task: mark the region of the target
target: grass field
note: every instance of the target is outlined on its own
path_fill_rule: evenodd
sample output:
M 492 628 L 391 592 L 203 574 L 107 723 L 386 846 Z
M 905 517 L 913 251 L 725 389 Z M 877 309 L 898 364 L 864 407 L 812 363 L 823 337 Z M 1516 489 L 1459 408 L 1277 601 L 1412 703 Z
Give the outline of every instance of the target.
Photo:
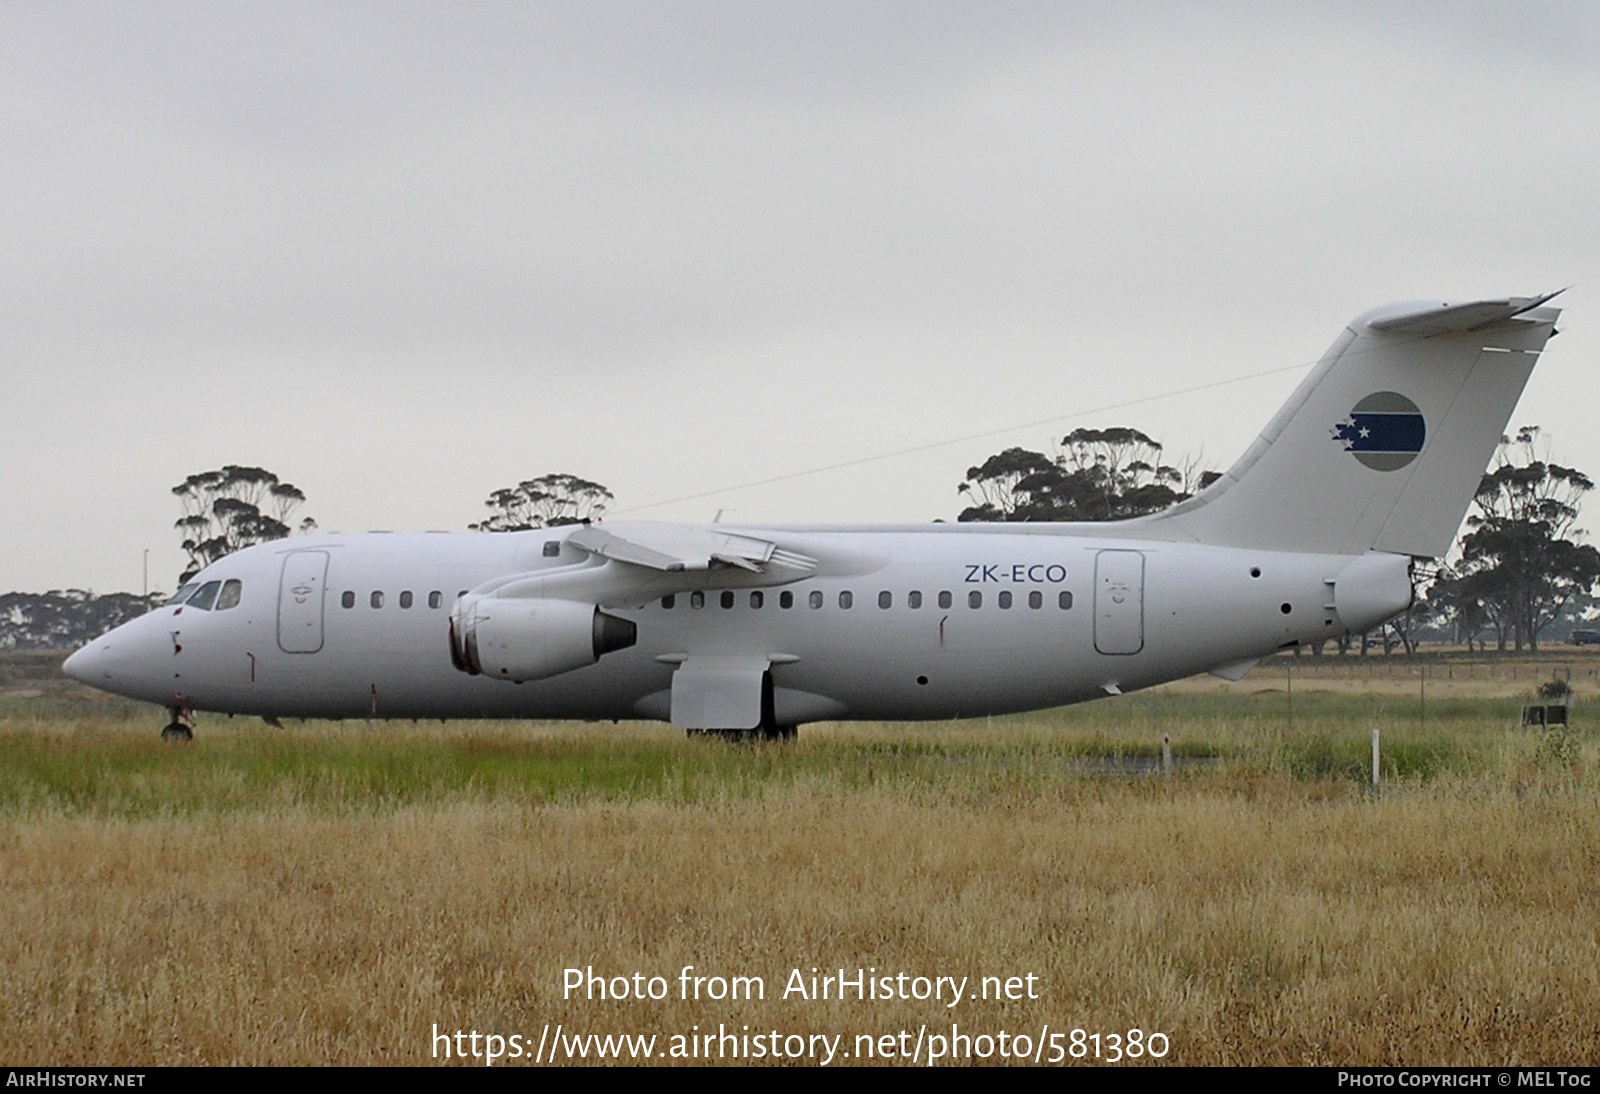
M 429 1063 L 465 1049 L 535 1052 L 590 1034 L 656 1036 L 648 1057 L 858 1062 L 942 1048 L 958 1062 L 1114 1053 L 1113 1033 L 1178 1064 L 1591 1064 L 1600 1059 L 1600 758 L 1585 716 L 1600 661 L 1564 651 L 1553 659 L 1273 663 L 1234 685 L 1208 678 L 1062 711 L 957 724 L 808 726 L 786 746 L 735 747 L 648 725 L 316 723 L 279 728 L 203 717 L 192 746 L 162 746 L 159 711 L 96 696 L 56 676 L 50 660 L 0 658 L 0 894 L 8 929 L 0 940 L 0 1062 L 18 1064 Z M 1579 698 L 1572 736 L 1520 733 L 1519 706 L 1551 672 L 1570 676 Z M 880 998 L 810 998 L 815 977 L 862 971 Z M 1383 787 L 1368 788 L 1371 729 L 1383 731 Z M 1161 735 L 1171 735 L 1178 769 L 1156 774 Z M 568 968 L 601 978 L 564 992 Z

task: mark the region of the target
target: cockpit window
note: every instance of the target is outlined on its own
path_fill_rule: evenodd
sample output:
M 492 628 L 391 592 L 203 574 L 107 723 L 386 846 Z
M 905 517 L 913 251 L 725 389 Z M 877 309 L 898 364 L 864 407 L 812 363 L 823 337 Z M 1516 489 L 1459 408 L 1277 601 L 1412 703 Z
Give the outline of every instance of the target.
M 201 586 L 187 602 L 187 606 L 201 610 L 211 610 L 222 584 L 220 581 L 210 581 Z
M 238 606 L 241 598 L 242 588 L 241 580 L 231 579 L 224 583 L 216 601 L 215 610 L 222 611 Z
M 180 604 L 186 601 L 193 593 L 197 587 L 194 583 L 188 583 L 183 585 L 170 597 L 164 602 L 164 606 Z

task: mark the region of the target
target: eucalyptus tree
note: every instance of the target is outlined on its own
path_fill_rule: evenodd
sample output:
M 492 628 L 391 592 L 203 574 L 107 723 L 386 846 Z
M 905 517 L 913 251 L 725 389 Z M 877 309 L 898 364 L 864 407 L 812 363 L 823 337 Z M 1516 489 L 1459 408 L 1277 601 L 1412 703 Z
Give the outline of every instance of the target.
M 171 490 L 183 506 L 183 514 L 175 523 L 189 560 L 179 580 L 180 584 L 211 563 L 244 548 L 289 536 L 293 515 L 307 499 L 303 491 L 263 468 L 227 465 L 219 469 L 192 474 Z M 307 517 L 299 522 L 299 531 L 306 532 L 316 528 L 316 522 Z

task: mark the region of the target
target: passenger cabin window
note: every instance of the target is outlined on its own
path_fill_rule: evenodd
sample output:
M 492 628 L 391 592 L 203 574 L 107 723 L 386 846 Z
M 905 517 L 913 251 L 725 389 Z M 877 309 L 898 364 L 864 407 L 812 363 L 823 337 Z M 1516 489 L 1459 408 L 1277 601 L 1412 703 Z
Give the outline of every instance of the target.
M 668 594 L 661 599 L 661 607 L 667 610 L 674 609 L 676 601 L 676 594 Z
M 1063 590 L 1058 597 L 1058 603 L 1060 608 L 1064 610 L 1071 608 L 1073 600 L 1072 592 Z
M 823 593 L 819 590 L 813 590 L 809 595 L 809 604 L 812 609 L 819 609 L 823 606 L 824 600 Z
M 411 591 L 402 591 L 399 597 L 399 606 L 403 609 L 410 609 L 413 605 L 413 595 Z
M 781 591 L 779 598 L 779 607 L 782 609 L 791 609 L 794 604 L 794 596 L 793 591 Z
M 700 609 L 704 607 L 705 599 L 705 594 L 701 591 L 693 591 L 690 596 L 690 606 L 694 609 Z
M 441 607 L 442 603 L 442 592 L 438 591 L 431 591 L 428 596 L 428 607 L 431 609 L 437 609 Z
M 920 609 L 922 605 L 922 592 L 914 590 L 907 594 L 907 604 L 910 609 Z
M 892 593 L 888 591 L 880 591 L 878 598 L 878 606 L 882 609 L 888 609 L 892 607 L 893 599 Z
M 242 591 L 242 584 L 240 580 L 230 579 L 225 582 L 220 592 L 214 609 L 220 611 L 236 607 L 240 602 Z
M 1043 598 L 1041 591 L 1030 591 L 1028 598 L 1029 607 L 1036 610 L 1042 608 Z
M 374 609 L 382 609 L 384 601 L 384 594 L 380 591 L 373 591 L 370 596 L 370 606 Z
M 938 595 L 938 606 L 943 609 L 947 609 L 952 606 L 953 600 L 951 592 L 947 591 L 941 591 Z
M 853 593 L 849 591 L 840 591 L 838 599 L 840 608 L 845 609 L 851 608 L 853 604 Z
M 970 590 L 968 598 L 969 608 L 975 609 L 981 608 L 983 596 L 981 591 L 977 590 Z
M 764 601 L 764 594 L 760 591 L 752 591 L 750 594 L 750 607 L 754 609 L 759 609 L 763 607 Z
M 726 610 L 734 608 L 735 598 L 734 591 L 726 590 L 720 594 L 719 601 L 722 608 Z
M 211 611 L 221 586 L 221 582 L 213 581 L 206 583 L 199 588 L 187 602 L 187 606 L 202 610 Z
M 555 540 L 544 542 L 542 551 L 543 557 L 550 558 L 560 557 L 561 541 Z
M 1013 597 L 1011 591 L 1002 591 L 998 593 L 997 599 L 998 607 L 1002 609 L 1009 609 L 1012 607 Z
M 350 609 L 354 607 L 355 601 L 355 592 L 347 590 L 341 595 L 341 604 L 343 608 Z

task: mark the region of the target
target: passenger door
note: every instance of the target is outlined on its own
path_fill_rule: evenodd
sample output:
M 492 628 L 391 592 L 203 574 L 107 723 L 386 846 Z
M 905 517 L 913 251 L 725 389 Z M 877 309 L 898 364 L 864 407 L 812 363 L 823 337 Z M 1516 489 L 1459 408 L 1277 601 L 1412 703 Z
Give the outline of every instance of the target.
M 1094 634 L 1095 647 L 1101 654 L 1120 655 L 1136 654 L 1143 649 L 1143 553 L 1132 550 L 1109 549 L 1098 552 L 1096 559 Z
M 278 645 L 285 653 L 316 653 L 323 647 L 324 595 L 329 554 L 323 550 L 292 551 L 285 556 L 281 576 L 278 616 Z

